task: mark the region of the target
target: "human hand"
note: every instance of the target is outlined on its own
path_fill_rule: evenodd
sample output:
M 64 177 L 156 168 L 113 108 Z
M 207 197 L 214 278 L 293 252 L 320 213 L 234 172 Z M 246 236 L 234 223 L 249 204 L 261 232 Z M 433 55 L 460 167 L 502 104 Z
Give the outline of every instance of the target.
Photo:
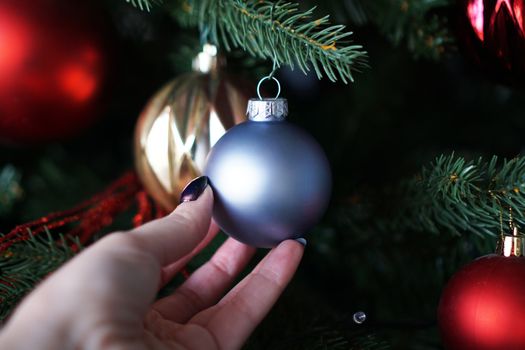
M 171 215 L 126 232 L 112 233 L 85 250 L 50 276 L 22 302 L 0 334 L 0 349 L 22 349 L 239 349 L 269 311 L 293 276 L 303 254 L 303 245 L 295 241 L 285 241 L 269 252 L 256 268 L 224 296 L 225 292 L 253 255 L 255 249 L 229 238 L 215 253 L 211 259 L 197 270 L 171 295 L 154 302 L 158 289 L 169 280 L 197 253 L 211 240 L 219 228 L 211 221 L 213 195 L 204 178 L 198 178 L 185 192 L 186 197 L 197 200 L 182 203 Z

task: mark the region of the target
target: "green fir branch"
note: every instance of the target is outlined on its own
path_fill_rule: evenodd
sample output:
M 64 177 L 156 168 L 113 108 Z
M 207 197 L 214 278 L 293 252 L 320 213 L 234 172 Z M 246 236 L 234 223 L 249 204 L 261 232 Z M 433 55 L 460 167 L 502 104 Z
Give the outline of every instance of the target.
M 374 23 L 387 38 L 396 46 L 404 45 L 417 57 L 423 57 L 428 59 L 439 60 L 455 43 L 454 36 L 451 30 L 448 16 L 439 14 L 438 11 L 449 9 L 455 4 L 452 0 L 353 0 L 349 2 L 354 3 L 353 8 L 361 8 L 370 22 Z M 362 19 L 358 17 L 357 22 L 363 23 Z M 349 13 L 350 18 L 356 17 Z
M 471 161 L 453 154 L 447 156 L 443 155 L 439 157 L 428 167 L 424 167 L 419 175 L 411 179 L 403 181 L 398 187 L 385 190 L 380 194 L 362 194 L 358 197 L 371 198 L 367 203 L 356 202 L 350 205 L 345 205 L 336 209 L 338 215 L 344 218 L 345 225 L 357 231 L 402 232 L 412 231 L 438 233 L 447 232 L 458 235 L 465 233 L 473 233 L 482 237 L 499 235 L 501 231 L 510 232 L 509 224 L 511 216 L 514 224 L 525 229 L 525 156 L 501 161 L 495 156 L 488 160 L 480 158 Z
M 126 0 L 126 1 L 135 7 L 140 9 L 141 10 L 150 11 L 154 5 L 158 5 L 162 3 L 162 0 Z
M 0 321 L 4 320 L 24 296 L 30 292 L 36 284 L 51 272 L 55 270 L 75 254 L 69 245 L 73 244 L 78 247 L 80 247 L 78 240 L 74 240 L 68 243 L 63 236 L 58 244 L 46 229 L 47 235 L 32 237 L 28 240 L 16 243 L 0 254 Z
M 390 349 L 390 345 L 387 342 L 373 334 L 365 334 L 362 332 L 351 332 L 343 330 L 334 329 L 330 327 L 323 329 L 314 337 L 310 337 L 308 348 L 315 349 L 326 349 L 335 350 L 339 349 L 344 350 L 385 350 Z
M 180 15 L 175 16 L 186 25 L 198 25 L 204 38 L 216 44 L 221 44 L 228 50 L 239 47 L 248 52 L 255 57 L 272 60 L 278 65 L 298 66 L 305 74 L 313 68 L 319 79 L 325 74 L 332 82 L 339 78 L 344 82 L 353 81 L 353 73 L 366 67 L 366 54 L 361 45 L 352 45 L 350 39 L 352 32 L 347 32 L 344 25 L 330 25 L 329 16 L 313 20 L 314 8 L 301 12 L 297 3 L 284 2 L 231 0 L 188 0 L 180 2 Z
M 421 178 L 410 181 L 404 187 L 407 191 L 409 186 L 413 186 L 413 191 L 409 197 L 404 200 L 406 210 L 410 213 L 407 223 L 414 228 L 424 231 L 438 232 L 444 229 L 454 233 L 470 232 L 475 234 L 493 236 L 499 234 L 502 228 L 501 221 L 504 221 L 503 230 L 509 230 L 506 224 L 510 219 L 511 214 L 515 224 L 523 227 L 525 223 L 525 158 L 519 157 L 499 162 L 495 155 L 488 161 L 480 157 L 475 160 L 467 160 L 454 154 L 447 156 L 441 155 L 430 166 L 422 169 Z

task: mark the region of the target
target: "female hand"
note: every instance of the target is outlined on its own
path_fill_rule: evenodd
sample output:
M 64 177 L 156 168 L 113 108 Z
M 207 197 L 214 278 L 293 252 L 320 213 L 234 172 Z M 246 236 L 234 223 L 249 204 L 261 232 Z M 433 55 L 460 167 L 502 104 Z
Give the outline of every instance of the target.
M 50 276 L 22 302 L 0 334 L 0 349 L 9 349 L 238 349 L 269 311 L 291 279 L 301 259 L 304 247 L 298 241 L 285 241 L 269 252 L 251 273 L 224 295 L 235 277 L 253 256 L 254 249 L 229 238 L 215 253 L 211 259 L 197 270 L 171 295 L 154 302 L 158 289 L 172 277 L 211 240 L 219 229 L 211 222 L 213 195 L 204 176 L 193 181 L 184 192 L 182 198 L 190 200 L 181 204 L 167 217 L 154 221 L 130 231 L 110 234 L 82 252 Z

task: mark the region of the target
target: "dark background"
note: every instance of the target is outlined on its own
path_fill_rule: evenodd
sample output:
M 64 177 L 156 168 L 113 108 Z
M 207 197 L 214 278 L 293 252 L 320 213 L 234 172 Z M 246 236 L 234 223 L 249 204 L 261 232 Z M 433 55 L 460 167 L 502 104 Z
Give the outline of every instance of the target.
M 469 156 L 496 154 L 503 157 L 513 157 L 521 152 L 523 145 L 525 98 L 521 86 L 500 85 L 490 80 L 463 55 L 460 48 L 451 51 L 438 62 L 415 58 L 405 47 L 392 45 L 373 24 L 354 27 L 353 40 L 363 44 L 368 52 L 370 68 L 356 74 L 354 83 L 344 85 L 283 68 L 277 75 L 283 86 L 282 95 L 290 101 L 290 120 L 306 129 L 321 143 L 331 162 L 335 183 L 331 207 L 323 222 L 312 232 L 305 259 L 296 279 L 276 308 L 247 346 L 255 348 L 302 348 L 300 344 L 312 344 L 317 332 L 332 330 L 339 336 L 350 339 L 370 332 L 395 348 L 434 349 L 440 348 L 435 319 L 435 312 L 443 284 L 458 267 L 475 257 L 483 254 L 496 243 L 487 239 L 483 244 L 469 242 L 469 235 L 462 238 L 446 233 L 439 235 L 409 232 L 392 232 L 388 235 L 354 230 L 347 222 L 344 207 L 347 203 L 362 205 L 365 212 L 367 201 L 387 200 L 382 191 L 416 174 L 437 155 L 454 151 Z M 74 205 L 101 190 L 125 171 L 133 168 L 133 130 L 139 113 L 147 101 L 162 85 L 188 69 L 192 54 L 198 50 L 198 31 L 180 28 L 168 13 L 155 9 L 150 13 L 142 12 L 121 1 L 108 1 L 102 8 L 111 28 L 108 32 L 110 73 L 104 92 L 103 112 L 97 122 L 82 133 L 67 140 L 36 147 L 0 145 L 0 167 L 10 164 L 20 173 L 23 194 L 1 213 L 0 232 L 6 233 L 16 225 Z M 228 54 L 228 70 L 256 81 L 272 69 L 268 62 L 258 62 L 238 52 Z M 122 229 L 129 227 L 132 210 L 118 219 L 112 227 Z M 369 317 L 363 326 L 356 325 L 351 318 L 354 312 L 363 310 Z M 366 213 L 366 220 L 374 221 L 374 214 Z M 396 202 L 384 204 L 395 208 Z

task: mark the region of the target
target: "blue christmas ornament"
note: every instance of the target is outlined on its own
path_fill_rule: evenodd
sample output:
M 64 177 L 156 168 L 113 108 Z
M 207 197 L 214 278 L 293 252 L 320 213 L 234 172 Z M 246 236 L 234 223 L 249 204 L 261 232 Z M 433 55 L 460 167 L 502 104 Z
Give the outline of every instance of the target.
M 213 217 L 220 227 L 230 236 L 244 243 L 258 247 L 274 247 L 283 240 L 301 238 L 321 217 L 327 208 L 331 191 L 331 174 L 329 164 L 323 150 L 311 136 L 299 128 L 285 121 L 288 108 L 286 99 L 250 99 L 248 106 L 248 121 L 231 128 L 215 145 L 209 153 L 204 173 L 209 177 L 215 200 Z

